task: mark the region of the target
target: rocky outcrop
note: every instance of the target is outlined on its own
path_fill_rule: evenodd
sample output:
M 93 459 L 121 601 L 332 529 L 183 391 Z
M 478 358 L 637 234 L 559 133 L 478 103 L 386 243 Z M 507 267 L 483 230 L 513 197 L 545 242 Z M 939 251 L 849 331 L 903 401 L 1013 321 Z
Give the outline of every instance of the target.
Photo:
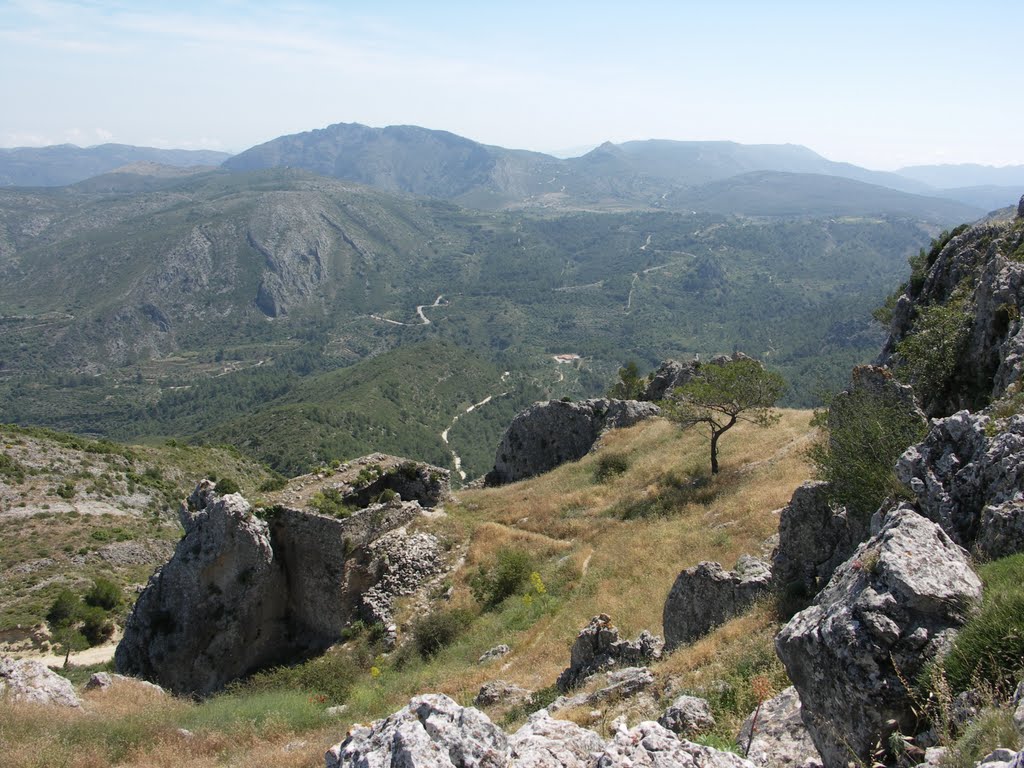
M 550 470 L 564 463 L 580 459 L 588 453 L 603 432 L 609 429 L 632 426 L 642 420 L 658 415 L 661 411 L 654 404 L 627 400 L 592 399 L 578 402 L 549 401 L 537 403 L 519 414 L 508 427 L 497 449 L 494 468 L 486 476 L 487 485 L 501 485 L 537 475 Z
M 991 429 L 996 426 L 988 416 L 961 411 L 947 418 L 935 420 L 925 440 L 904 452 L 896 467 L 897 476 L 914 494 L 917 506 L 924 515 L 941 526 L 957 543 L 985 558 L 995 558 L 1024 550 L 1024 417 L 1016 416 L 1003 423 L 998 431 Z
M 701 637 L 713 628 L 744 612 L 756 598 L 766 593 L 771 586 L 771 571 L 765 563 L 745 554 L 738 561 L 734 571 L 725 571 L 718 562 L 702 562 L 681 572 L 676 579 L 664 604 L 663 623 L 666 650 L 672 650 L 682 644 L 691 642 Z
M 218 496 L 212 483 L 202 483 L 179 512 L 185 533 L 170 561 L 153 575 L 128 618 L 114 658 L 119 672 L 153 681 L 173 692 L 204 695 L 216 691 L 230 681 L 268 665 L 283 663 L 320 651 L 339 639 L 347 625 L 356 619 L 387 620 L 392 598 L 405 593 L 440 568 L 440 556 L 427 535 L 407 536 L 402 526 L 422 513 L 418 503 L 396 501 L 373 506 L 342 519 L 281 507 L 255 512 L 241 495 Z
M 70 681 L 52 671 L 40 662 L 26 659 L 18 660 L 0 656 L 0 701 L 22 702 L 26 703 L 75 708 L 80 707 L 81 703 Z
M 795 687 L 789 687 L 776 696 L 764 702 L 759 709 L 745 720 L 737 737 L 737 746 L 745 753 L 747 758 L 760 768 L 820 768 L 822 762 L 801 716 L 801 703 Z
M 659 401 L 666 398 L 675 388 L 683 386 L 695 377 L 700 365 L 697 359 L 685 363 L 673 360 L 669 360 L 662 362 L 658 369 L 651 374 L 647 387 L 638 399 L 645 401 Z
M 1018 259 L 1024 243 L 1024 227 L 1020 218 L 1012 222 L 979 224 L 959 231 L 936 253 L 929 255 L 926 275 L 922 281 L 912 281 L 896 305 L 889 336 L 879 361 L 892 365 L 900 364 L 895 347 L 914 330 L 914 325 L 924 307 L 947 303 L 955 293 L 963 296 L 965 316 L 969 323 L 962 345 L 955 351 L 953 368 L 940 391 L 924 392 L 926 412 L 932 416 L 943 416 L 964 408 L 976 409 L 1005 393 L 1010 384 L 1020 380 L 1024 367 L 1024 325 L 1021 321 L 1021 310 L 1024 306 L 1024 263 Z
M 602 614 L 592 618 L 586 627 L 581 630 L 573 644 L 570 653 L 570 664 L 558 678 L 557 687 L 564 692 L 577 685 L 588 676 L 619 666 L 645 665 L 660 659 L 663 645 L 661 639 L 644 630 L 634 641 L 620 640 L 618 629 L 612 624 L 609 616 Z
M 683 738 L 691 738 L 699 735 L 713 728 L 715 724 L 708 702 L 703 698 L 687 695 L 682 695 L 675 699 L 658 720 L 660 725 Z
M 483 707 L 490 707 L 496 705 L 512 706 L 524 703 L 531 698 L 533 692 L 511 683 L 503 680 L 493 680 L 483 685 L 474 699 L 474 704 Z
M 781 510 L 778 535 L 779 543 L 773 555 L 772 571 L 775 584 L 782 589 L 797 588 L 805 594 L 813 596 L 826 584 L 838 566 L 847 559 L 867 533 L 862 526 L 850 521 L 845 507 L 836 507 L 828 502 L 828 482 L 806 482 L 795 490 L 789 504 Z
M 827 768 L 845 766 L 851 761 L 869 761 L 887 721 L 895 721 L 901 733 L 912 735 L 917 727 L 915 709 L 903 681 L 914 679 L 927 663 L 946 648 L 959 628 L 981 599 L 981 582 L 971 569 L 966 553 L 936 525 L 903 504 L 889 513 L 878 531 L 841 566 L 812 606 L 793 617 L 776 638 L 776 649 L 803 702 L 802 718 Z
M 633 697 L 651 687 L 655 681 L 653 674 L 645 667 L 628 667 L 605 673 L 606 684 L 591 693 L 582 693 L 571 696 L 560 696 L 546 708 L 551 713 L 559 710 L 582 707 L 592 707 Z
M 753 764 L 734 754 L 680 740 L 672 733 L 653 722 L 643 722 L 631 730 L 620 724 L 612 739 L 606 742 L 595 733 L 570 722 L 554 720 L 544 711 L 536 712 L 517 733 L 507 736 L 482 713 L 474 709 L 461 707 L 448 697 L 439 693 L 414 697 L 405 708 L 369 726 L 354 726 L 344 741 L 331 748 L 325 756 L 326 768 L 382 768 L 387 765 L 415 768 L 753 768 Z
M 97 672 L 91 676 L 85 687 L 85 691 L 107 691 L 117 686 L 128 686 L 147 691 L 155 695 L 167 695 L 165 690 L 159 686 L 141 679 L 103 672 Z

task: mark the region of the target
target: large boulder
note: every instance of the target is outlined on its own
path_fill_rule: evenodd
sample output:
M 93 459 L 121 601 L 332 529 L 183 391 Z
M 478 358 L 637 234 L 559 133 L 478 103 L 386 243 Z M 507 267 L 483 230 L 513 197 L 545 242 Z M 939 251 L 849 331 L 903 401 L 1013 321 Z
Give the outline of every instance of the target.
M 616 732 L 595 764 L 597 768 L 753 768 L 753 764 L 736 754 L 715 749 L 680 739 L 654 721 L 645 721 L 631 729 L 621 726 Z
M 328 751 L 325 758 L 327 768 L 383 768 L 387 766 L 402 766 L 409 768 L 507 768 L 509 749 L 507 736 L 482 713 L 475 709 L 462 707 L 448 697 L 440 694 L 425 694 L 412 699 L 407 706 L 385 719 L 368 726 L 354 726 L 345 740 Z
M 651 374 L 650 379 L 643 393 L 638 399 L 646 401 L 659 401 L 666 398 L 674 389 L 683 386 L 695 377 L 700 366 L 699 361 L 695 359 L 685 363 L 673 360 L 668 360 L 661 363 L 658 369 Z
M 776 696 L 762 703 L 759 709 L 745 719 L 737 738 L 737 746 L 746 753 L 747 758 L 761 768 L 820 768 L 822 762 L 801 716 L 801 702 L 795 687 L 791 686 Z
M 713 728 L 715 723 L 708 701 L 702 698 L 689 695 L 681 695 L 675 699 L 658 720 L 660 725 L 684 738 L 691 738 L 699 735 Z
M 645 630 L 634 641 L 620 640 L 618 629 L 612 624 L 609 616 L 602 614 L 591 619 L 587 626 L 580 631 L 571 648 L 570 655 L 570 665 L 562 672 L 557 681 L 558 688 L 563 691 L 569 690 L 591 675 L 619 666 L 645 665 L 660 659 L 663 646 L 661 639 Z
M 494 468 L 486 476 L 487 485 L 501 485 L 544 473 L 564 463 L 580 459 L 589 452 L 603 432 L 609 429 L 627 427 L 660 414 L 659 408 L 652 403 L 627 400 L 592 399 L 577 402 L 549 401 L 537 403 L 516 416 L 505 432 L 497 449 Z
M 825 482 L 818 481 L 804 483 L 795 490 L 788 505 L 782 509 L 780 516 L 778 545 L 773 555 L 772 573 L 775 583 L 781 588 L 798 587 L 804 594 L 813 596 L 827 583 L 838 566 L 847 559 L 868 532 L 860 525 L 850 520 L 845 507 L 831 505 L 828 500 L 829 485 Z
M 418 503 L 395 501 L 374 506 L 343 519 L 282 507 L 256 513 L 240 494 L 218 495 L 212 484 L 203 482 L 183 505 L 180 514 L 185 533 L 170 561 L 154 575 L 134 606 L 115 654 L 117 671 L 152 681 L 176 693 L 206 695 L 255 670 L 318 652 L 340 639 L 345 628 L 354 620 L 388 620 L 391 601 L 437 571 L 440 557 L 430 557 L 430 540 L 423 535 L 409 537 L 402 526 L 423 512 Z
M 869 762 L 888 720 L 895 721 L 901 733 L 913 734 L 917 726 L 915 707 L 903 681 L 915 679 L 927 663 L 948 648 L 956 632 L 981 600 L 981 582 L 971 568 L 967 555 L 941 528 L 902 504 L 887 515 L 878 532 L 859 547 L 838 570 L 812 606 L 794 616 L 776 637 L 776 649 L 802 700 L 802 717 L 827 768 L 844 768 L 851 761 Z
M 4 700 L 63 707 L 78 708 L 81 703 L 70 681 L 54 672 L 38 661 L 25 659 L 17 660 L 6 657 L 0 657 L 0 701 Z
M 744 612 L 760 596 L 768 592 L 771 585 L 771 571 L 766 563 L 745 554 L 738 561 L 734 571 L 726 571 L 717 562 L 702 562 L 681 572 L 674 582 L 663 608 L 663 623 L 666 651 L 700 638 L 713 628 Z
M 961 411 L 947 418 L 935 420 L 923 443 L 908 448 L 896 466 L 896 474 L 915 496 L 917 506 L 924 515 L 938 524 L 959 544 L 985 558 L 1001 557 L 1024 549 L 1024 417 L 1016 416 L 1004 422 L 997 431 L 991 417 Z
M 571 722 L 552 718 L 545 709 L 532 715 L 520 729 L 510 737 L 511 757 L 510 765 L 522 768 L 567 768 L 593 765 L 596 755 L 603 751 L 605 743 L 597 733 Z

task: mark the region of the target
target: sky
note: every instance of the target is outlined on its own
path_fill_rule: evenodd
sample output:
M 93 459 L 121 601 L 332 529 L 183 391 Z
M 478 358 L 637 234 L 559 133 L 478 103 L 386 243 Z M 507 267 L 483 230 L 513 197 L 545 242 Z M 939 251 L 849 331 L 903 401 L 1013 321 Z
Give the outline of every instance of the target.
M 0 147 L 116 143 L 236 152 L 279 136 L 350 121 L 375 126 L 410 124 L 450 131 L 484 143 L 546 152 L 583 151 L 606 140 L 617 142 L 647 138 L 802 144 L 829 158 L 887 171 L 906 165 L 969 162 L 996 165 L 1024 164 L 1024 103 L 1019 54 L 1024 2 L 792 1 L 558 2 L 444 2 L 325 2 L 49 0 L 0 0 Z

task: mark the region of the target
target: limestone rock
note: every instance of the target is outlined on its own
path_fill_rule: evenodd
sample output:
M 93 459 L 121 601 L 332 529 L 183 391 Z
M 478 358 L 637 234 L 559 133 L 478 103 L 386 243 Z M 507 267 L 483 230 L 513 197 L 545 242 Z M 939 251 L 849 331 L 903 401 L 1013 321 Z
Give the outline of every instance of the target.
M 550 401 L 537 403 L 516 416 L 507 429 L 497 449 L 494 467 L 485 479 L 488 485 L 501 485 L 537 475 L 550 470 L 566 462 L 578 460 L 588 453 L 602 433 L 608 429 L 632 426 L 642 420 L 659 415 L 660 409 L 652 403 L 605 399 L 592 399 L 576 402 Z
M 166 691 L 159 686 L 141 679 L 103 672 L 98 672 L 91 676 L 85 687 L 86 691 L 98 690 L 106 691 L 117 685 L 134 686 L 159 695 L 166 695 Z
M 814 595 L 828 582 L 836 568 L 845 561 L 868 532 L 849 520 L 845 507 L 834 508 L 827 502 L 828 482 L 805 482 L 795 490 L 788 505 L 781 511 L 779 527 L 779 542 L 773 556 L 772 574 L 776 584 L 783 588 L 792 585 L 799 585 L 807 595 Z
M 1017 218 L 1024 218 L 1024 196 L 1023 194 L 1018 204 L 1017 210 L 1016 214 Z
M 587 626 L 580 631 L 570 651 L 570 665 L 560 675 L 557 682 L 559 689 L 565 691 L 573 687 L 588 676 L 616 666 L 646 664 L 661 658 L 663 644 L 661 639 L 644 630 L 635 641 L 620 640 L 618 630 L 605 613 L 591 619 Z
M 901 680 L 914 678 L 928 661 L 947 648 L 956 632 L 981 599 L 981 583 L 971 568 L 966 554 L 939 527 L 903 504 L 888 513 L 878 533 L 865 542 L 838 570 L 812 606 L 793 617 L 776 638 L 776 649 L 800 695 L 803 719 L 827 768 L 846 766 L 851 759 L 868 761 L 886 722 L 893 720 L 903 733 L 912 735 L 915 723 L 914 709 Z
M 482 713 L 474 709 L 461 707 L 445 695 L 428 694 L 413 698 L 409 705 L 388 717 L 368 726 L 354 725 L 344 741 L 331 748 L 325 755 L 326 768 L 386 768 L 393 765 L 408 768 L 688 768 L 754 768 L 753 764 L 733 754 L 679 740 L 673 733 L 652 722 L 645 722 L 630 730 L 621 725 L 613 739 L 606 742 L 595 733 L 570 722 L 553 719 L 543 710 L 533 714 L 517 733 L 507 736 Z
M 675 735 L 655 722 L 647 721 L 639 724 L 633 729 L 620 728 L 596 763 L 597 768 L 752 768 L 753 764 L 733 753 L 718 750 L 678 739 Z
M 653 685 L 655 681 L 653 674 L 647 669 L 642 667 L 629 667 L 605 673 L 607 684 L 590 693 L 582 693 L 571 696 L 560 696 L 546 708 L 550 713 L 563 709 L 583 707 L 591 707 L 608 702 L 617 701 L 635 696 Z
M 747 758 L 761 768 L 820 768 L 822 762 L 801 716 L 801 703 L 795 687 L 789 687 L 773 698 L 763 703 L 757 713 L 756 722 L 753 712 L 744 722 L 737 739 L 738 748 L 747 752 Z
M 734 571 L 725 571 L 718 562 L 702 562 L 681 572 L 672 587 L 663 608 L 663 621 L 666 651 L 699 638 L 715 627 L 744 612 L 755 599 L 768 591 L 771 581 L 771 572 L 766 563 L 744 554 L 738 561 Z
M 367 570 L 376 583 L 364 592 L 362 598 L 362 614 L 367 623 L 380 623 L 387 626 L 393 623 L 392 612 L 396 598 L 413 594 L 425 580 L 442 572 L 444 564 L 439 543 L 433 535 L 425 533 L 409 534 L 404 527 L 383 535 L 368 545 L 370 560 Z
M 401 527 L 422 512 L 418 503 L 393 500 L 340 519 L 279 506 L 261 519 L 239 494 L 218 495 L 213 484 L 203 481 L 179 511 L 185 533 L 170 561 L 153 575 L 130 614 L 114 657 L 118 672 L 150 680 L 175 693 L 206 695 L 253 671 L 322 650 L 338 640 L 349 623 L 360 618 L 378 619 L 390 610 L 390 601 L 439 567 L 428 537 L 406 537 Z M 373 588 L 369 606 L 363 600 Z
M 685 363 L 672 360 L 668 360 L 661 363 L 658 369 L 653 373 L 647 386 L 639 399 L 646 401 L 658 401 L 663 399 L 676 388 L 683 386 L 695 377 L 700 365 L 699 361 L 693 360 Z
M 592 765 L 596 754 L 604 750 L 604 742 L 596 733 L 571 722 L 551 718 L 545 709 L 532 715 L 522 727 L 508 739 L 511 749 L 511 764 L 520 768 L 566 768 Z
M 1003 423 L 1002 429 L 992 436 L 988 435 L 991 420 L 988 416 L 962 411 L 946 418 L 935 420 L 923 442 L 909 448 L 900 458 L 896 468 L 897 476 L 911 491 L 922 514 L 937 523 L 959 544 L 986 558 L 1000 557 L 1024 550 L 1024 416 L 1015 416 Z
M 474 700 L 474 704 L 478 706 L 487 707 L 498 705 L 512 706 L 523 703 L 529 700 L 533 692 L 503 680 L 493 680 L 483 685 Z
M 967 290 L 964 309 L 969 321 L 966 341 L 955 357 L 953 369 L 942 391 L 925 393 L 929 401 L 922 403 L 928 416 L 946 416 L 964 408 L 979 409 L 990 399 L 998 399 L 1024 372 L 1024 324 L 1021 320 L 1021 310 L 1024 305 L 1024 265 L 1014 257 L 1024 242 L 1024 230 L 1017 221 L 1003 223 L 983 222 L 969 228 L 952 238 L 943 248 L 929 268 L 923 283 L 912 283 L 896 305 L 890 332 L 880 359 L 881 363 L 897 365 L 896 347 L 913 329 L 922 307 L 945 304 L 957 289 Z
M 25 659 L 17 660 L 6 657 L 0 657 L 0 700 L 4 700 L 73 708 L 79 707 L 81 703 L 70 681 L 54 672 L 38 661 Z
M 409 705 L 388 717 L 369 726 L 354 726 L 345 740 L 328 751 L 325 758 L 327 768 L 383 768 L 387 766 L 404 766 L 408 768 L 507 768 L 509 747 L 507 736 L 482 713 L 474 709 L 461 707 L 448 697 L 440 694 L 425 694 L 412 699 Z
M 682 695 L 677 698 L 666 710 L 658 721 L 660 725 L 683 738 L 691 738 L 707 731 L 714 727 L 715 721 L 711 713 L 708 702 L 703 698 L 687 695 Z
M 501 644 L 490 649 L 480 656 L 478 660 L 478 664 L 484 664 L 506 655 L 512 651 L 509 646 L 505 644 Z

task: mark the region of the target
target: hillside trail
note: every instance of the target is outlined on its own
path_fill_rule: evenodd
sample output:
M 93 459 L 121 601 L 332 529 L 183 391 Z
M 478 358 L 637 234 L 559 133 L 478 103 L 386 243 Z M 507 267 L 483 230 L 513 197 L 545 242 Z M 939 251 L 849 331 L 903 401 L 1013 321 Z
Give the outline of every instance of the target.
M 393 325 L 402 326 L 432 325 L 432 321 L 425 315 L 424 310 L 430 308 L 442 306 L 449 306 L 450 302 L 446 301 L 442 302 L 444 295 L 442 294 L 436 298 L 432 304 L 424 304 L 416 306 L 416 314 L 421 322 L 417 323 L 409 323 L 392 320 L 376 314 L 370 314 L 370 318 Z
M 462 459 L 450 445 L 449 440 L 449 432 L 455 425 L 461 416 L 468 414 L 492 401 L 496 397 L 502 397 L 506 396 L 510 393 L 507 391 L 489 395 L 480 401 L 470 405 L 453 417 L 448 427 L 440 433 L 441 439 L 449 449 L 452 456 L 455 469 L 462 481 L 467 480 L 467 474 L 462 468 Z M 500 382 L 504 383 L 511 375 L 511 371 L 504 371 L 501 377 Z
M 120 638 L 120 631 L 109 642 L 80 651 L 71 653 L 69 660 L 69 665 L 78 666 L 90 666 L 105 663 L 113 659 L 116 648 Z M 37 661 L 48 667 L 63 667 L 65 657 L 63 653 L 58 654 L 33 652 L 12 652 L 12 657 Z

